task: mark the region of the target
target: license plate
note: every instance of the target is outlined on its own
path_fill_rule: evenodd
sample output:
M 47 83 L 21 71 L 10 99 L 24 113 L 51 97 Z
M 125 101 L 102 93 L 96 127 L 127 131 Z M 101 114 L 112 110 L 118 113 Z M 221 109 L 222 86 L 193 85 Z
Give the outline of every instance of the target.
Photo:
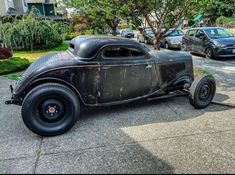
M 235 53 L 235 49 L 233 49 L 232 53 Z

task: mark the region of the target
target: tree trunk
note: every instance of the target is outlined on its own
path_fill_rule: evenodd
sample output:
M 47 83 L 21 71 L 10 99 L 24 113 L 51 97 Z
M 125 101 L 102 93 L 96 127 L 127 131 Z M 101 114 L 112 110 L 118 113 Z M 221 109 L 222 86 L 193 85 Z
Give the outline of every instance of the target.
M 112 28 L 112 35 L 115 36 L 117 35 L 116 30 L 116 26 L 115 26 L 113 27 Z
M 155 38 L 154 37 L 153 44 L 155 50 L 160 50 L 160 40 Z

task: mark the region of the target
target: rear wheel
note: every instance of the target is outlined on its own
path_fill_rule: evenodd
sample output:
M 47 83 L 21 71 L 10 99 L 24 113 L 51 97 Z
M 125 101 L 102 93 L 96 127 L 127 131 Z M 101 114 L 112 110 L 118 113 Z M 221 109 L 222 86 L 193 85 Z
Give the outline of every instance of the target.
M 205 108 L 206 107 L 210 104 L 214 97 L 216 90 L 216 84 L 215 79 L 211 76 L 207 75 L 209 76 L 206 76 L 198 77 L 192 84 L 190 88 L 189 98 L 191 105 L 195 107 L 197 109 Z
M 29 92 L 24 101 L 22 107 L 22 117 L 25 124 L 31 131 L 39 135 L 44 136 L 54 136 L 62 134 L 71 129 L 76 122 L 80 113 L 80 107 L 79 100 L 76 94 L 69 88 L 63 85 L 54 83 L 46 83 L 48 84 L 43 84 L 36 87 Z

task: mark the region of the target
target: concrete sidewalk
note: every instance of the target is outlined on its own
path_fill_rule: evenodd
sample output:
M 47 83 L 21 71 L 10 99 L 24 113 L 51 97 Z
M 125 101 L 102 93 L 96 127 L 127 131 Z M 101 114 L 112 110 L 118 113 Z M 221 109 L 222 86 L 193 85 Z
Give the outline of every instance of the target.
M 9 90 L 9 85 L 15 82 L 0 78 L 0 118 L 1 127 L 0 132 L 0 173 L 235 173 L 235 109 L 233 109 L 221 106 L 211 105 L 207 108 L 202 110 L 195 110 L 189 103 L 187 98 L 183 97 L 143 103 L 139 103 L 89 110 L 84 112 L 77 123 L 72 130 L 61 136 L 49 138 L 43 138 L 36 135 L 29 131 L 24 125 L 21 119 L 20 112 L 20 107 L 12 105 L 8 106 L 4 105 L 4 100 L 8 98 Z M 227 92 L 219 89 L 215 99 L 218 101 L 234 101 L 235 97 L 235 92 L 231 91 Z

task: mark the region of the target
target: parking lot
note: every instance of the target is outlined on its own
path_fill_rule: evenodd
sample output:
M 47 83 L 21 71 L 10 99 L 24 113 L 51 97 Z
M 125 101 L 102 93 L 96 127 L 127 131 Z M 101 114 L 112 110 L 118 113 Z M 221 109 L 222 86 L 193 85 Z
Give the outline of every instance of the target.
M 24 125 L 21 119 L 20 107 L 12 105 L 7 107 L 4 102 L 9 96 L 9 85 L 16 82 L 4 78 L 0 78 L 0 120 L 1 125 L 0 134 L 0 173 L 235 173 L 235 109 L 224 106 L 211 104 L 208 108 L 201 110 L 195 110 L 189 103 L 187 97 L 180 97 L 149 102 L 138 102 L 130 104 L 104 108 L 85 110 L 74 128 L 64 135 L 50 138 L 40 137 L 29 131 Z M 194 65 L 210 72 L 216 77 L 217 83 L 217 93 L 214 101 L 224 103 L 235 103 L 235 59 L 227 60 L 209 60 L 197 55 L 193 55 Z M 147 47 L 153 47 L 149 45 Z

